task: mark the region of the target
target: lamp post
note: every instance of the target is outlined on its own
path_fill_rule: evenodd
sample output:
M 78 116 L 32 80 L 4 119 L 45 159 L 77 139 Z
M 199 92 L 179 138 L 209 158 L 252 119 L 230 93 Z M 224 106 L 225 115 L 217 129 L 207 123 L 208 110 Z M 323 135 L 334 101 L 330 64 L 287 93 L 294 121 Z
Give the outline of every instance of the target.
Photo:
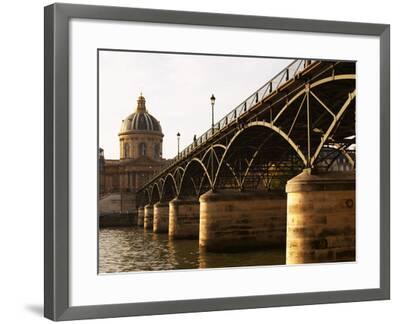
M 216 98 L 215 97 L 213 93 L 212 96 L 210 98 L 212 110 L 212 136 L 214 133 L 214 107 Z M 213 155 L 214 155 L 212 152 L 211 157 L 211 179 L 212 183 L 211 187 L 212 191 L 214 191 L 214 187 L 213 183 L 214 179 L 214 162 Z M 212 143 L 212 147 L 213 149 L 213 145 Z
M 212 94 L 211 98 L 210 98 L 212 110 L 212 134 L 214 134 L 214 111 L 215 99 L 216 99 L 214 95 Z
M 178 155 L 177 153 L 179 159 L 180 147 L 180 134 L 178 131 L 177 136 L 177 147 Z

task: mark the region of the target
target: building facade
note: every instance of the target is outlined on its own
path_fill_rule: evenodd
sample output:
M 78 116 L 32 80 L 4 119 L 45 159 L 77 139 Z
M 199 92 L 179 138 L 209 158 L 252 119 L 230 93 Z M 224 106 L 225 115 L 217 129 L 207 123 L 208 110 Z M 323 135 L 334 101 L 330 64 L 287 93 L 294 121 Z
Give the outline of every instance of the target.
M 120 160 L 111 160 L 105 158 L 105 152 L 100 148 L 99 156 L 100 186 L 100 202 L 99 206 L 100 210 L 100 216 L 123 214 L 136 214 L 136 190 L 142 186 L 148 179 L 162 168 L 167 162 L 162 156 L 163 135 L 161 126 L 159 121 L 149 113 L 146 107 L 146 101 L 142 94 L 138 97 L 136 110 L 122 121 L 119 134 Z

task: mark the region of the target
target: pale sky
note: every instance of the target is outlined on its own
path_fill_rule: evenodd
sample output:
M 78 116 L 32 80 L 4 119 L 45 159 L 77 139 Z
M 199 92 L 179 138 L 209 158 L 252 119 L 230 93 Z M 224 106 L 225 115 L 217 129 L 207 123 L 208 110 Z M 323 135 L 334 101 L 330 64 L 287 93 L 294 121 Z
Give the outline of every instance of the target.
M 173 158 L 177 152 L 177 132 L 181 133 L 181 150 L 192 142 L 195 133 L 198 137 L 211 127 L 211 110 L 210 97 L 212 93 L 216 97 L 215 108 L 215 118 L 216 122 L 224 116 L 291 62 L 293 60 L 194 55 L 101 51 L 99 65 L 100 72 L 99 103 L 99 142 L 105 153 L 106 159 L 119 159 L 119 150 L 118 133 L 123 119 L 136 110 L 136 101 L 141 91 L 145 98 L 148 112 L 160 121 L 164 135 L 163 144 L 163 158 Z

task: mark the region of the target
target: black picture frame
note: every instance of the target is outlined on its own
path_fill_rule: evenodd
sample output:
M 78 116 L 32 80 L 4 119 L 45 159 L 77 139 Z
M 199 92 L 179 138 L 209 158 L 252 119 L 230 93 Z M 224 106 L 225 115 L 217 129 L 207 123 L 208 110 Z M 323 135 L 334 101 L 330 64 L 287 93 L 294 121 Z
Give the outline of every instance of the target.
M 44 195 L 45 222 L 44 227 L 44 251 L 45 257 L 44 272 L 44 316 L 53 320 L 66 320 L 158 314 L 193 312 L 298 305 L 390 299 L 390 59 L 390 26 L 383 24 L 360 23 L 268 17 L 147 9 L 64 4 L 54 4 L 44 8 L 45 23 L 44 28 L 44 60 L 45 88 L 44 179 L 45 188 Z M 308 32 L 378 36 L 380 41 L 380 241 L 380 287 L 376 289 L 367 289 L 288 294 L 204 299 L 119 304 L 70 307 L 69 300 L 69 164 L 69 75 L 69 22 L 70 18 L 77 18 L 193 25 Z

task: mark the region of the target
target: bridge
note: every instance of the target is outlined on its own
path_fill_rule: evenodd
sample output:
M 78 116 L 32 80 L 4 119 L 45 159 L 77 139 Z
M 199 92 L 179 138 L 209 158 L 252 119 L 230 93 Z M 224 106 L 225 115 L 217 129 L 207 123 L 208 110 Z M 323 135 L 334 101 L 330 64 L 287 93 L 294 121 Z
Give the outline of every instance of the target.
M 138 214 L 139 224 L 149 231 L 169 233 L 170 239 L 199 239 L 199 246 L 209 251 L 235 251 L 247 248 L 266 248 L 276 246 L 286 246 L 286 263 L 295 263 L 354 260 L 355 256 L 355 164 L 356 69 L 355 62 L 303 60 L 294 60 L 291 64 L 258 89 L 182 151 L 162 170 L 137 191 L 139 204 Z

